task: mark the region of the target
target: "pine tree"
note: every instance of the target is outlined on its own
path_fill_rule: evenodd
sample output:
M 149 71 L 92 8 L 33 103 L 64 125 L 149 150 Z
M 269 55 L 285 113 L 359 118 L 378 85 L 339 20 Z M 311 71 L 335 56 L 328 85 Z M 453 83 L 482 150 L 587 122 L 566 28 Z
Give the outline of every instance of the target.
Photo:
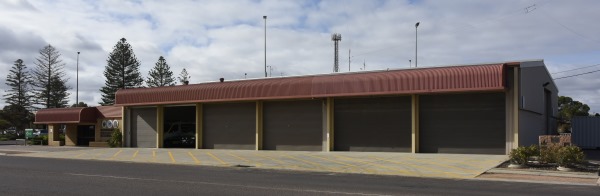
M 33 79 L 34 93 L 36 104 L 40 104 L 43 107 L 48 108 L 64 106 L 56 103 L 67 101 L 69 93 L 66 91 L 71 88 L 65 85 L 67 79 L 64 79 L 65 76 L 64 69 L 65 64 L 59 59 L 61 55 L 57 49 L 50 45 L 43 47 L 39 52 L 40 56 L 35 61 L 36 68 L 33 72 Z M 59 96 L 57 97 L 51 97 L 53 96 Z
M 102 100 L 101 105 L 110 105 L 114 104 L 115 96 L 116 91 L 120 89 L 135 88 L 141 87 L 143 80 L 139 72 L 140 63 L 135 56 L 131 46 L 126 40 L 125 38 L 122 38 L 114 47 L 107 60 L 107 65 L 104 72 L 106 78 L 105 82 L 105 86 L 100 89 L 102 93 Z
M 188 73 L 186 69 L 184 67 L 182 71 L 179 76 L 178 79 L 180 82 L 181 83 L 187 85 L 189 83 L 189 79 L 191 78 Z
M 149 71 L 149 75 L 146 81 L 146 84 L 150 87 L 171 86 L 175 85 L 176 83 L 171 70 L 170 72 L 170 68 L 163 56 L 160 56 L 157 63 L 156 63 L 154 68 L 153 69 Z
M 28 109 L 31 109 L 32 102 L 31 104 L 32 95 L 30 94 L 31 76 L 30 76 L 26 66 L 21 59 L 17 59 L 7 76 L 6 83 L 10 88 L 4 96 L 7 104 L 12 105 L 18 105 Z
M 21 59 L 17 59 L 7 76 L 6 83 L 10 88 L 4 96 L 7 104 L 4 108 L 1 116 L 12 125 L 20 132 L 27 126 L 28 126 L 33 119 L 33 114 L 30 112 L 32 104 L 31 102 L 32 96 L 30 93 L 31 78 L 26 66 Z

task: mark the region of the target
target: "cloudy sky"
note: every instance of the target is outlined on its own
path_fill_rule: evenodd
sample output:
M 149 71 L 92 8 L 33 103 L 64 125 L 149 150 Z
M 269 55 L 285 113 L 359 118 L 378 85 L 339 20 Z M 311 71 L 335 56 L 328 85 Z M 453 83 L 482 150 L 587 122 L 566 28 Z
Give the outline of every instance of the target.
M 209 1 L 202 0 L 188 1 L 184 0 L 170 1 L 117 0 L 105 1 L 83 0 L 1 0 L 0 6 L 0 74 L 4 80 L 15 59 L 22 59 L 30 69 L 40 49 L 49 43 L 58 49 L 67 68 L 68 84 L 72 88 L 70 105 L 75 102 L 76 68 L 77 51 L 81 52 L 79 64 L 79 100 L 97 106 L 101 96 L 99 90 L 105 83 L 103 73 L 108 55 L 121 37 L 127 39 L 141 63 L 140 71 L 145 78 L 160 56 L 164 56 L 176 76 L 185 68 L 190 72 L 192 83 L 214 81 L 223 76 L 227 80 L 264 77 L 264 24 L 263 15 L 267 15 L 267 64 L 273 67 L 272 76 L 282 76 L 328 73 L 332 72 L 333 56 L 332 32 L 342 34 L 340 45 L 340 70 L 347 72 L 350 49 L 350 71 L 408 68 L 410 59 L 414 64 L 415 22 L 422 22 L 418 28 L 419 44 L 418 67 L 536 59 L 544 59 L 549 70 L 557 78 L 600 70 L 600 11 L 600 1 L 585 0 L 515 0 L 499 1 L 463 0 L 441 1 L 399 0 L 387 1 L 351 0 L 268 1 L 255 0 Z M 592 112 L 600 112 L 600 72 L 556 80 L 562 95 L 570 96 L 590 105 Z M 7 87 L 2 81 L 0 94 L 4 94 Z

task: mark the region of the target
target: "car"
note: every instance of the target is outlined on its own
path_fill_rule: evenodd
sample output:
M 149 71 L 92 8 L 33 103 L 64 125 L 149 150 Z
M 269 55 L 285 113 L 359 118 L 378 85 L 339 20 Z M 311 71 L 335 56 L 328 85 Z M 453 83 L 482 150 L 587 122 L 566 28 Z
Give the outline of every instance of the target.
M 167 123 L 171 125 L 164 134 L 164 141 L 165 147 L 195 147 L 195 123 L 183 122 L 174 122 L 172 123 Z
M 44 129 L 35 129 L 33 133 L 34 136 L 39 137 L 46 135 L 48 135 L 48 130 Z

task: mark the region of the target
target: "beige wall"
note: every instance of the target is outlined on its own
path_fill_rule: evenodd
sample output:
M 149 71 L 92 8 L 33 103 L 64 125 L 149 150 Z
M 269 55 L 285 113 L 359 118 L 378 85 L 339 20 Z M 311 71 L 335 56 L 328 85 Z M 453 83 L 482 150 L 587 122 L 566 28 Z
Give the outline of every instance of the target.
M 123 123 L 121 118 L 107 118 L 103 119 L 98 119 L 95 126 L 95 142 L 107 142 L 109 138 L 109 137 L 102 138 L 101 136 L 102 126 L 102 121 L 107 120 L 118 120 L 119 123 L 118 128 L 118 129 L 122 131 L 123 129 Z
M 65 145 L 70 146 L 75 146 L 77 141 L 77 124 L 67 124 L 66 127 L 65 141 Z

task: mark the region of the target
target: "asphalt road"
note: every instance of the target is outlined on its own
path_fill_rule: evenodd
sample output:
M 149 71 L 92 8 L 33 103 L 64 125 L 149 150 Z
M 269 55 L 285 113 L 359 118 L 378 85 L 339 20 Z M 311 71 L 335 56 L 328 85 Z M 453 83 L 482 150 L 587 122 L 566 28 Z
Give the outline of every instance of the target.
M 0 156 L 0 195 L 162 195 L 309 195 L 596 195 L 600 191 L 600 187 L 518 183 L 489 181 L 436 179 L 388 176 L 298 172 L 254 169 L 250 168 L 233 168 L 132 163 L 39 158 L 8 156 Z

